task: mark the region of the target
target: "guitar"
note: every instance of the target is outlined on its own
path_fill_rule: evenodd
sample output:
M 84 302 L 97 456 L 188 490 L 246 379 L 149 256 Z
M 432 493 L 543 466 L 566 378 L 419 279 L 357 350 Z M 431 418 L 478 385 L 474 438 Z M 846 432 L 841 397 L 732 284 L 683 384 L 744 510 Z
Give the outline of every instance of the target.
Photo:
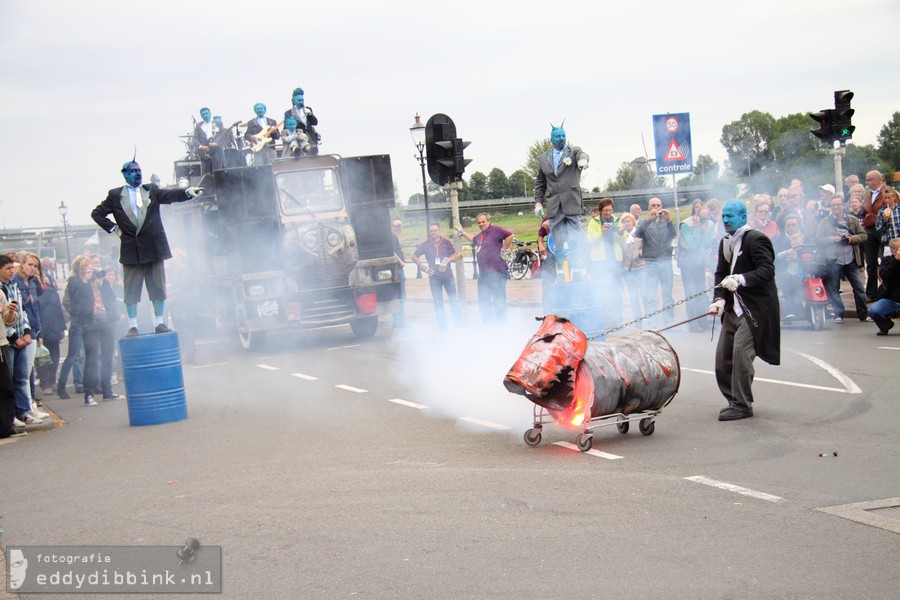
M 260 131 L 260 133 L 254 135 L 255 141 L 251 148 L 252 152 L 257 153 L 263 150 L 269 143 L 273 142 L 271 135 L 278 130 L 278 129 L 283 123 L 283 121 L 275 125 L 268 127 Z

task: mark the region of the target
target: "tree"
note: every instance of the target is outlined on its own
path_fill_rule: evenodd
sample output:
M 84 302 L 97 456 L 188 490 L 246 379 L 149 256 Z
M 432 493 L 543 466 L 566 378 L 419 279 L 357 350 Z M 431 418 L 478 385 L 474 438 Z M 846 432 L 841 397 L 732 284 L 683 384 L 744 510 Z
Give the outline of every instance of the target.
M 718 179 L 720 168 L 717 162 L 709 155 L 700 154 L 697 158 L 693 173 L 679 180 L 676 184 L 680 187 L 695 185 L 715 184 Z
M 720 140 L 727 153 L 729 169 L 736 174 L 745 174 L 757 172 L 772 162 L 772 154 L 770 144 L 777 125 L 774 118 L 771 114 L 755 110 L 748 113 L 743 114 L 740 119 L 725 125 Z
M 542 140 L 536 140 L 529 149 L 528 151 L 526 163 L 523 168 L 531 176 L 532 180 L 536 179 L 538 172 L 539 160 L 540 156 L 552 148 L 552 144 L 549 137 Z
M 534 181 L 524 169 L 520 169 L 509 175 L 509 183 L 510 187 L 509 191 L 509 195 L 515 197 L 521 196 L 528 197 L 533 196 L 534 190 Z
M 504 171 L 498 168 L 493 168 L 488 175 L 487 182 L 487 187 L 488 197 L 494 199 L 504 198 L 509 195 L 509 181 Z
M 487 185 L 487 178 L 481 171 L 477 171 L 470 176 L 468 184 L 469 190 L 469 199 L 474 200 L 480 200 L 488 198 Z
M 878 152 L 879 157 L 888 165 L 891 171 L 900 170 L 900 112 L 895 112 L 889 122 L 883 126 L 878 135 L 877 140 L 879 145 Z

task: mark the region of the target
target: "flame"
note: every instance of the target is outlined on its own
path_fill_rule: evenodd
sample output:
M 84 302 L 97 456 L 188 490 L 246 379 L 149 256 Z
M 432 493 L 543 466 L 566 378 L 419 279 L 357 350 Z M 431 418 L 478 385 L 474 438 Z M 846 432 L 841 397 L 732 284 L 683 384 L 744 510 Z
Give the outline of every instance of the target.
M 573 393 L 574 399 L 571 405 L 564 411 L 551 411 L 556 422 L 561 426 L 575 428 L 581 427 L 590 420 L 594 396 L 594 382 L 588 366 L 582 361 L 574 375 Z

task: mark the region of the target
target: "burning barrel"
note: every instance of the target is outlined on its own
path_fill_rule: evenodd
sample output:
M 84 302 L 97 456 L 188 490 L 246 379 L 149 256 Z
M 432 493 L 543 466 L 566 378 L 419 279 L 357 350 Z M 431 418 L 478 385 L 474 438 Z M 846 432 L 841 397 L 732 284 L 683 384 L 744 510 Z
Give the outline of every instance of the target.
M 661 409 L 677 393 L 680 383 L 680 367 L 677 355 L 668 340 L 656 332 L 642 332 L 601 342 L 590 341 L 570 320 L 554 315 L 548 315 L 536 334 L 530 340 L 517 361 L 504 378 L 504 385 L 510 392 L 519 394 L 550 411 L 559 423 L 579 427 L 589 418 L 619 413 L 627 414 Z

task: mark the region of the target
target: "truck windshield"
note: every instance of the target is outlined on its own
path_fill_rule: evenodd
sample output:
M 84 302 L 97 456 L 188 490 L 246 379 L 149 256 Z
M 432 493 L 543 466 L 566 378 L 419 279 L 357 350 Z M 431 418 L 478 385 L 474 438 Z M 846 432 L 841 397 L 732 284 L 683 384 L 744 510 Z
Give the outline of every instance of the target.
M 335 172 L 331 169 L 321 169 L 304 171 L 284 172 L 276 174 L 276 184 L 279 200 L 283 214 L 287 216 L 339 211 L 343 208 L 338 180 Z

